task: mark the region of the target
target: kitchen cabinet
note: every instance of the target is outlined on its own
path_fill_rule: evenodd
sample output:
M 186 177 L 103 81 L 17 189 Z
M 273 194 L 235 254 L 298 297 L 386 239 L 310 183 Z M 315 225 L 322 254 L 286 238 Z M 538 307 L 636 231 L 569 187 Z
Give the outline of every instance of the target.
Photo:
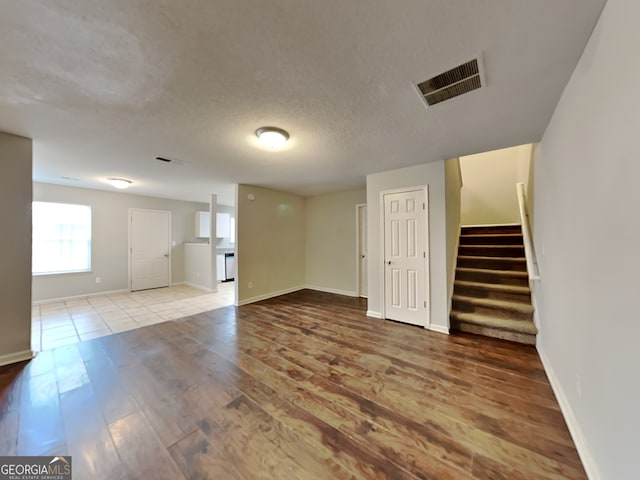
M 196 211 L 195 214 L 195 236 L 198 238 L 210 238 L 210 212 L 204 211 Z
M 231 229 L 230 228 L 230 221 L 231 217 L 229 213 L 216 213 L 216 238 L 229 238 Z

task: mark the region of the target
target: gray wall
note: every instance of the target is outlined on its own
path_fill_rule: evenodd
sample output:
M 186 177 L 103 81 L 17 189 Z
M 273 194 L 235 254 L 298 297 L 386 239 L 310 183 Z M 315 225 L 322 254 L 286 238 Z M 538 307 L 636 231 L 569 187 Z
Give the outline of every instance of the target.
M 464 186 L 461 193 L 461 221 L 463 225 L 474 225 L 497 224 L 520 223 L 518 200 L 516 192 L 516 183 L 523 183 L 527 188 L 531 156 L 532 145 L 528 144 L 467 156 L 461 157 L 460 161 Z
M 276 294 L 303 288 L 305 280 L 305 225 L 304 198 L 299 196 L 265 188 L 247 185 L 238 185 L 236 207 L 238 236 L 236 240 L 237 266 L 236 296 L 238 304 L 248 303 L 262 298 L 267 298 Z M 249 200 L 249 194 L 253 196 L 254 200 Z
M 3 170 L 0 180 L 0 221 L 3 226 L 3 231 L 0 237 L 0 256 L 1 260 L 0 279 L 0 365 L 26 359 L 31 356 L 30 345 L 31 335 L 31 223 L 32 169 L 32 140 L 0 132 L 0 158 Z
M 371 175 L 367 175 L 367 199 L 368 245 L 369 260 L 368 265 L 368 309 L 371 316 L 380 316 L 383 299 L 382 242 L 380 220 L 380 193 L 385 190 L 428 185 L 429 205 L 429 267 L 430 285 L 429 300 L 431 329 L 448 332 L 449 324 L 447 300 L 447 270 L 445 196 L 444 173 L 444 160 L 430 163 Z
M 640 64 L 636 60 L 640 36 L 637 21 L 640 16 L 640 3 L 635 0 L 609 0 L 544 134 L 535 158 L 535 242 L 542 279 L 537 290 L 541 325 L 538 347 L 591 479 L 636 480 L 640 471 L 638 448 L 640 441 L 640 377 L 638 373 L 640 328 L 638 308 L 640 262 L 638 213 L 640 206 L 640 143 L 638 139 L 640 108 Z
M 357 292 L 356 247 L 356 205 L 366 203 L 366 189 L 361 189 L 353 190 L 312 197 L 305 199 L 306 220 L 305 224 L 306 232 L 306 283 L 308 287 L 339 293 L 356 296 Z
M 33 301 L 128 289 L 128 208 L 135 208 L 172 211 L 172 241 L 176 242 L 172 250 L 172 283 L 184 282 L 184 263 L 183 242 L 194 242 L 195 210 L 209 210 L 209 205 L 205 204 L 133 195 L 122 192 L 112 192 L 38 183 L 33 183 L 33 201 L 42 201 L 90 205 L 92 209 L 92 271 L 87 273 L 33 276 Z M 94 283 L 97 276 L 101 278 L 101 284 Z

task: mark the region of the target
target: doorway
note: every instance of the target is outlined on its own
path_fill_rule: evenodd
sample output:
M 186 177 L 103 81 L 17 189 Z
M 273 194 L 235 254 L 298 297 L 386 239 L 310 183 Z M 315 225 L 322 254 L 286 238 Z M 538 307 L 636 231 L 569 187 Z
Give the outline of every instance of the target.
M 389 319 L 425 327 L 429 324 L 427 259 L 428 246 L 427 237 L 428 213 L 426 187 L 413 188 L 381 192 L 383 219 L 384 291 L 383 317 Z
M 357 238 L 356 243 L 357 263 L 356 267 L 357 271 L 357 287 L 358 297 L 367 298 L 368 294 L 367 265 L 368 260 L 367 239 L 367 208 L 366 204 L 358 204 L 356 207 L 356 219 L 357 223 L 356 234 Z
M 171 212 L 154 210 L 129 209 L 129 253 L 130 287 L 131 291 L 135 291 L 169 286 L 171 274 Z

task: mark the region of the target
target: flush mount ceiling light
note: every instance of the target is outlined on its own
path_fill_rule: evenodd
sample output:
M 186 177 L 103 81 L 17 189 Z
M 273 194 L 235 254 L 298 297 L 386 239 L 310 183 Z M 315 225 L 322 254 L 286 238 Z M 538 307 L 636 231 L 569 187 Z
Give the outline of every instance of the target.
M 122 178 L 117 178 L 112 177 L 107 179 L 111 184 L 114 187 L 118 189 L 125 189 L 129 187 L 133 182 L 130 180 Z
M 281 147 L 285 144 L 289 137 L 289 133 L 284 130 L 276 127 L 262 127 L 255 131 L 257 136 L 261 143 L 269 148 L 274 149 Z

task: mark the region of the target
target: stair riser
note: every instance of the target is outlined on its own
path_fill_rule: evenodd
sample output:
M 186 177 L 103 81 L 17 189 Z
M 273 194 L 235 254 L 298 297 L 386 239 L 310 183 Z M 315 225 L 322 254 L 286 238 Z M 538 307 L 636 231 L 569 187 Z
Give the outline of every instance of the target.
M 467 227 L 462 227 L 461 230 L 462 235 L 471 234 L 521 234 L 521 229 L 520 225 L 514 225 L 512 226 L 489 226 Z
M 504 292 L 478 287 L 455 286 L 455 295 L 469 296 L 479 298 L 484 298 L 488 299 L 509 301 L 521 303 L 529 305 L 531 304 L 531 298 L 530 293 L 520 293 Z
M 453 320 L 452 319 L 451 326 L 453 329 L 465 332 L 506 340 L 529 345 L 536 345 L 536 336 L 517 332 L 508 331 L 486 327 L 483 327 Z
M 469 256 L 480 256 L 503 257 L 524 257 L 525 255 L 524 247 L 520 246 L 489 246 L 467 245 L 459 245 L 458 255 Z
M 459 280 L 477 282 L 498 284 L 501 285 L 510 285 L 528 287 L 528 279 L 525 277 L 510 277 L 497 274 L 495 275 L 482 272 L 462 272 L 458 271 L 456 274 L 456 279 Z
M 475 268 L 495 270 L 504 270 L 524 272 L 526 271 L 526 262 L 522 260 L 515 261 L 497 258 L 493 259 L 471 258 L 463 258 L 459 257 L 457 266 L 465 268 Z
M 479 305 L 475 305 L 467 302 L 454 300 L 452 306 L 452 312 L 473 313 L 511 320 L 532 321 L 533 319 L 533 314 L 529 312 L 522 312 L 509 309 Z
M 464 236 L 464 235 L 460 237 L 460 245 L 523 245 L 523 240 L 521 235 L 509 236 Z

